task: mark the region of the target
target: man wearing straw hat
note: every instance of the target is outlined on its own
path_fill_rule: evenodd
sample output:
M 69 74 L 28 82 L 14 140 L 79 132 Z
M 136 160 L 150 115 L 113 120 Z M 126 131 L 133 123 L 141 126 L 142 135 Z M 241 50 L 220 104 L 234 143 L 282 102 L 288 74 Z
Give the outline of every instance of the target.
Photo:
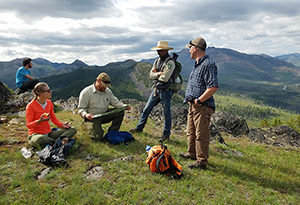
M 159 41 L 156 47 L 151 48 L 151 50 L 156 50 L 158 54 L 159 58 L 156 59 L 150 72 L 150 77 L 154 82 L 155 87 L 150 96 L 141 116 L 141 118 L 136 127 L 128 130 L 133 133 L 138 132 L 142 132 L 144 128 L 147 121 L 149 115 L 153 108 L 161 101 L 164 110 L 164 114 L 165 120 L 163 133 L 160 139 L 160 143 L 170 138 L 172 120 L 171 115 L 171 99 L 173 95 L 173 91 L 169 88 L 173 81 L 170 79 L 175 68 L 175 63 L 172 59 L 170 55 L 168 54 L 168 50 L 172 50 L 174 48 L 170 47 L 168 41 Z

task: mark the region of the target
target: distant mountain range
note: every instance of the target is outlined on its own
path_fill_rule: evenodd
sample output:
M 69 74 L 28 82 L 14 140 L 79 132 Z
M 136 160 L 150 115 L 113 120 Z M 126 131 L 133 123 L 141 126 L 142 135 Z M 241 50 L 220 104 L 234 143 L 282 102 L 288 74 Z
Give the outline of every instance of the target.
M 279 107 L 294 111 L 300 112 L 300 68 L 295 65 L 300 61 L 299 54 L 292 54 L 283 56 L 273 57 L 266 55 L 251 55 L 238 52 L 230 49 L 209 47 L 206 52 L 216 63 L 218 67 L 219 88 L 218 93 L 226 95 L 228 94 L 245 95 L 258 101 L 275 107 Z M 106 72 L 111 76 L 112 82 L 112 89 L 116 96 L 120 98 L 134 98 L 140 100 L 146 100 L 149 94 L 152 82 L 149 78 L 149 72 L 155 59 L 145 59 L 140 62 L 132 60 L 127 60 L 123 62 L 118 62 L 110 63 L 104 66 L 89 66 L 78 59 L 71 64 L 59 63 L 52 63 L 44 59 L 33 59 L 32 75 L 36 77 L 41 81 L 47 82 L 53 91 L 53 96 L 56 100 L 60 98 L 66 99 L 72 96 L 78 96 L 81 90 L 86 86 L 93 83 L 99 73 Z M 0 80 L 14 90 L 15 73 L 22 63 L 22 59 L 16 59 L 9 62 L 0 62 L 0 67 L 1 75 Z M 189 49 L 183 49 L 177 53 L 179 56 L 178 60 L 182 63 L 183 67 L 182 74 L 186 83 L 190 73 L 194 66 L 194 60 L 190 59 Z M 181 94 L 185 93 L 182 90 Z
M 278 56 L 276 58 L 289 62 L 296 66 L 300 67 L 300 54 L 296 53 L 292 53 L 294 54 L 290 54 Z
M 72 71 L 77 69 L 77 68 L 86 66 L 88 65 L 79 60 L 75 60 L 74 62 L 70 64 L 62 63 L 53 63 L 45 59 L 41 58 L 35 58 L 37 59 L 32 59 L 33 68 L 29 70 L 31 70 L 31 75 L 35 77 L 35 78 L 39 78 L 54 75 L 64 74 Z M 18 68 L 22 66 L 22 63 L 24 58 L 20 58 L 7 62 L 0 62 L 0 70 L 1 74 L 0 77 L 0 81 L 4 82 L 9 88 L 16 89 L 15 80 L 15 76 L 18 69 Z

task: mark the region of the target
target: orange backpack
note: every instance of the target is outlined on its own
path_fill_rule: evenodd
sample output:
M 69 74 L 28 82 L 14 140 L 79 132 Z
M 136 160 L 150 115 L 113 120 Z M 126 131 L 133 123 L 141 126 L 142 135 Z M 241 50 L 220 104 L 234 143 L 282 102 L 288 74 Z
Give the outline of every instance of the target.
M 170 152 L 165 145 L 156 145 L 158 146 L 154 146 L 149 150 L 147 160 L 146 158 L 146 163 L 149 164 L 149 167 L 152 172 L 162 174 L 170 175 L 174 179 L 179 179 L 183 176 L 182 167 L 176 160 L 172 157 Z

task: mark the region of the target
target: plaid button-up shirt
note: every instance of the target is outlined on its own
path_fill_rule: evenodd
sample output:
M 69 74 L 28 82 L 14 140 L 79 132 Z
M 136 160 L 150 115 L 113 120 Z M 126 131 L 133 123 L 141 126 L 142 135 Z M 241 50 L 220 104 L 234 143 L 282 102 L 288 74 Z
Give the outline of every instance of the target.
M 217 67 L 215 63 L 211 59 L 210 60 L 208 55 L 204 55 L 201 59 L 200 58 L 198 64 L 196 61 L 195 66 L 195 68 L 191 71 L 186 90 L 185 95 L 185 101 L 186 103 L 188 99 L 194 99 L 198 98 L 205 92 L 207 88 L 214 87 L 218 87 L 217 71 Z M 210 107 L 215 108 L 215 105 L 213 96 L 212 96 L 204 102 L 202 102 L 204 106 L 205 105 Z

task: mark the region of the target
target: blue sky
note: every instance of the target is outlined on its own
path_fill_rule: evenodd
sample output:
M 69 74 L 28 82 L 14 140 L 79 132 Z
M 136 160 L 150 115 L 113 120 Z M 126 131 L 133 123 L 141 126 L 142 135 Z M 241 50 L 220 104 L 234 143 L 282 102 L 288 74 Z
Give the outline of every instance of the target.
M 138 0 L 14 0 L 0 0 L 0 62 L 8 61 L 18 58 L 28 57 L 35 58 L 41 57 L 54 62 L 60 62 L 71 63 L 77 59 L 81 60 L 90 65 L 104 65 L 110 62 L 121 61 L 132 59 L 138 61 L 145 58 L 153 58 L 157 56 L 157 52 L 149 50 L 160 40 L 168 40 L 170 46 L 174 47 L 174 51 L 179 51 L 192 39 L 200 36 L 206 39 L 208 46 L 233 49 L 240 52 L 250 54 L 259 54 L 263 53 L 272 56 L 282 55 L 296 52 L 300 54 L 300 2 L 296 0 L 252 0 L 246 1 L 234 0 Z

